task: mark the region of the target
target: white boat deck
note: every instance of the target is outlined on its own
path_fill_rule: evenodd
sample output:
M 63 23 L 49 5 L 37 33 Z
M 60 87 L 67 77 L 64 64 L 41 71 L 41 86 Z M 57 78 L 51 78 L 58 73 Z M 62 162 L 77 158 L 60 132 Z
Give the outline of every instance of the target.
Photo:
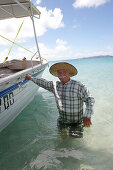
M 40 61 L 32 61 L 32 62 L 31 64 L 31 60 L 23 60 L 25 61 L 21 60 L 11 60 L 13 61 L 9 61 L 4 64 L 0 64 L 0 78 L 3 78 L 14 74 L 15 73 L 19 72 L 19 71 L 27 69 L 31 67 L 32 67 L 32 63 L 34 67 L 36 65 L 40 64 Z
M 4 67 L 5 68 L 0 68 L 0 78 L 3 78 L 11 75 L 19 71 L 12 70 L 8 68 Z

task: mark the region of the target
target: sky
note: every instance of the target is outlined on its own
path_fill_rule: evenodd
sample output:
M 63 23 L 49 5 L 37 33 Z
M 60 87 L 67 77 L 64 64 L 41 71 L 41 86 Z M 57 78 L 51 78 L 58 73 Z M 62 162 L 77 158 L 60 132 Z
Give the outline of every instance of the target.
M 38 42 L 39 47 L 41 56 L 49 61 L 65 60 L 96 56 L 107 55 L 113 55 L 113 0 L 32 0 L 31 2 L 38 8 L 41 13 L 40 19 L 35 19 L 35 24 Z M 0 20 L 0 35 L 6 37 L 10 40 L 15 42 L 20 45 L 35 53 L 36 52 L 36 48 L 32 26 L 31 19 L 27 18 Z M 15 59 L 21 59 L 25 57 L 29 60 L 33 54 L 29 52 L 18 46 L 14 45 L 10 53 L 9 53 L 12 43 L 0 37 L 0 62 L 3 62 L 8 55 L 8 60 Z M 23 21 L 24 22 L 20 31 L 16 39 L 15 38 L 19 28 Z

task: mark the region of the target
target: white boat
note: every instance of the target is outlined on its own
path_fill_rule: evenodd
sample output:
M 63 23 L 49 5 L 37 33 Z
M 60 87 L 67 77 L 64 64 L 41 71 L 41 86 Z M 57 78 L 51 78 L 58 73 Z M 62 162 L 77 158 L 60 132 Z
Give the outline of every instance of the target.
M 38 45 L 37 39 L 34 22 L 34 15 L 39 16 L 40 16 L 40 11 L 28 0 L 0 0 L 0 20 L 12 18 L 18 17 L 16 18 L 23 17 L 30 16 L 31 20 L 32 20 L 33 26 L 34 35 L 36 43 L 37 51 L 31 58 L 31 60 L 27 60 L 25 59 L 21 60 L 17 60 L 15 59 L 11 61 L 7 61 L 5 64 L 3 63 L 0 64 L 0 131 L 2 131 L 7 125 L 13 121 L 16 117 L 32 100 L 38 89 L 38 86 L 33 83 L 33 82 L 25 80 L 25 75 L 28 74 L 33 76 L 34 77 L 41 77 L 44 70 L 48 63 L 46 60 L 46 62 L 41 58 Z M 39 60 L 33 60 L 33 58 L 37 53 L 39 57 Z

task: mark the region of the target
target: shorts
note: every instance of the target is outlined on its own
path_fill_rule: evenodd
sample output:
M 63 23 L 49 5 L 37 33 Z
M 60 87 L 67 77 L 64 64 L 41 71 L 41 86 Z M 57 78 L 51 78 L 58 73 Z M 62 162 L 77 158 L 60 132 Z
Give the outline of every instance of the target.
M 83 123 L 65 123 L 61 122 L 58 118 L 57 125 L 59 130 L 62 135 L 63 132 L 66 136 L 67 133 L 68 135 L 76 138 L 82 138 L 83 136 Z

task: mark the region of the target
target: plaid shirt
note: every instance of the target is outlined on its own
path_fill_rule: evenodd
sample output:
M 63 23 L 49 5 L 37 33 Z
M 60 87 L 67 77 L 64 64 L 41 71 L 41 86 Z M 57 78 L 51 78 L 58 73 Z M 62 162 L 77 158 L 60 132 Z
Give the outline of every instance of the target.
M 89 92 L 85 86 L 79 82 L 75 81 L 76 80 L 71 80 L 63 85 L 62 84 L 60 81 L 55 82 L 46 80 L 41 78 L 32 78 L 31 80 L 39 86 L 53 93 L 55 96 L 56 101 L 58 110 L 59 110 L 59 115 L 60 121 L 62 121 L 64 123 L 77 123 L 82 122 L 83 118 L 84 117 L 91 118 L 93 111 L 94 98 L 90 96 Z M 83 113 L 83 105 L 85 102 L 86 108 L 84 114 Z

